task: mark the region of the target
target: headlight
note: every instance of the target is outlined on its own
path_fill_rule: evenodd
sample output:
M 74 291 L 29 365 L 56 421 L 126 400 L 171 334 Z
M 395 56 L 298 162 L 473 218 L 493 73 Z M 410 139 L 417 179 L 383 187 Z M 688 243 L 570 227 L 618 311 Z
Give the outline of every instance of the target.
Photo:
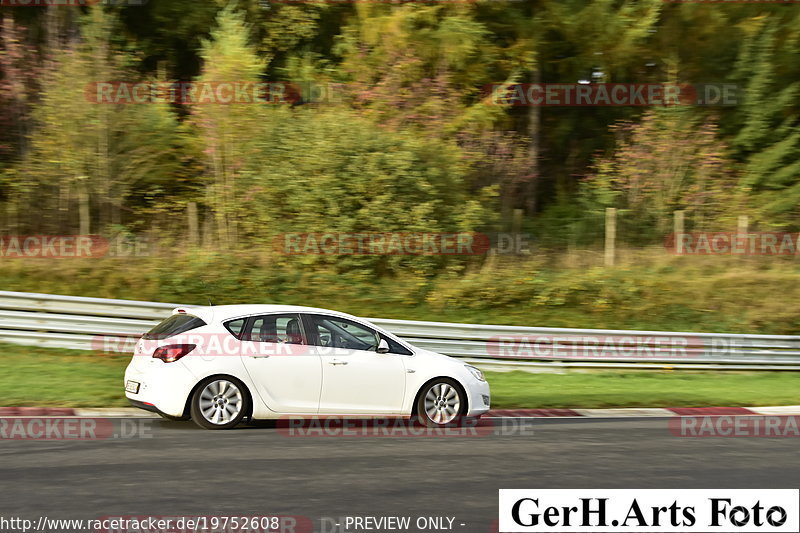
M 465 366 L 470 372 L 474 377 L 480 381 L 486 381 L 482 371 L 475 367 L 467 365 L 465 365 Z

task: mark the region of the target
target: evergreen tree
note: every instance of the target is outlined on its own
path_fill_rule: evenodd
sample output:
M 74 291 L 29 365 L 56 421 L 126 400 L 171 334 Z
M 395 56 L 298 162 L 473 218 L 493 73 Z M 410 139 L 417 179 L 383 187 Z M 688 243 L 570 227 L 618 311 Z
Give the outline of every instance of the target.
M 753 29 L 745 38 L 737 64 L 737 78 L 744 88 L 739 132 L 733 137 L 732 142 L 735 157 L 742 162 L 741 188 L 760 223 L 775 228 L 791 226 L 796 229 L 800 223 L 800 137 L 800 117 L 798 113 L 797 102 L 800 81 L 781 87 L 776 82 L 776 48 L 778 44 L 777 27 L 774 23 L 768 22 Z M 783 42 L 783 46 L 792 47 L 796 54 L 799 49 L 796 41 Z

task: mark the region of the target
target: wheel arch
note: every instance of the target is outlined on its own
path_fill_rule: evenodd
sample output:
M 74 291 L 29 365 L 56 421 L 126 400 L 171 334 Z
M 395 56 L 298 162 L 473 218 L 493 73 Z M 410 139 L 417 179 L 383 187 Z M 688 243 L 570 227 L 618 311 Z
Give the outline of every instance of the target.
M 251 419 L 254 407 L 253 395 L 245 381 L 235 375 L 222 373 L 216 373 L 203 377 L 197 381 L 190 391 L 186 399 L 183 414 L 183 416 L 190 417 L 191 403 L 195 393 L 201 386 L 210 380 L 219 378 L 232 379 L 239 383 L 247 396 L 248 402 L 248 408 L 245 414 L 245 419 Z
M 468 413 L 470 408 L 470 399 L 465 387 L 460 380 L 452 376 L 444 375 L 440 375 L 427 380 L 418 388 L 411 406 L 411 416 L 413 417 L 417 415 L 417 406 L 423 390 L 431 383 L 439 379 L 448 379 L 454 382 L 459 389 L 459 391 L 464 399 L 464 414 Z

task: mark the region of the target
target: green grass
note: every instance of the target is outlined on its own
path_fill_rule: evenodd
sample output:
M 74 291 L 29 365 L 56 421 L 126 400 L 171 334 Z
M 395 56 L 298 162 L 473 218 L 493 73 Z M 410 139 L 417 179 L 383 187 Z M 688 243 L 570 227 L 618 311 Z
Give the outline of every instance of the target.
M 595 407 L 787 405 L 800 405 L 800 374 L 771 372 L 751 373 L 615 372 L 596 372 L 558 374 L 502 373 L 486 373 L 492 389 L 492 403 L 494 408 Z M 0 375 L 0 406 L 120 407 L 128 405 L 122 390 L 123 372 L 131 356 L 97 355 L 91 352 L 50 349 L 0 344 L 0 355 L 3 371 Z
M 0 406 L 58 406 L 81 407 L 111 407 L 128 406 L 123 389 L 123 373 L 130 359 L 129 355 L 119 356 L 97 355 L 92 352 L 54 349 L 0 344 L 0 359 L 3 371 L 0 375 Z
M 492 389 L 492 405 L 496 408 L 595 408 L 618 407 L 678 407 L 800 405 L 800 373 L 792 372 L 629 372 L 593 371 L 585 373 L 547 374 L 533 374 L 521 372 L 502 373 L 488 372 L 487 377 Z

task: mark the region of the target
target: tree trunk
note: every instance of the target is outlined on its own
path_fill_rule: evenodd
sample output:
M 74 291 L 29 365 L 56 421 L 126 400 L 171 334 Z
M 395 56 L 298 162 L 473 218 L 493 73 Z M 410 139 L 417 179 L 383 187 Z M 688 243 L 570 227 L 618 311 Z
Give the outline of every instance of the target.
M 524 193 L 526 201 L 525 208 L 528 216 L 533 216 L 536 212 L 538 208 L 538 190 L 540 147 L 541 113 L 540 106 L 530 106 L 528 114 L 528 135 L 530 140 L 528 154 L 528 176 Z M 531 83 L 541 83 L 541 72 L 537 65 L 533 71 L 531 77 Z
M 86 235 L 90 234 L 90 211 L 89 194 L 85 183 L 81 185 L 79 193 L 79 217 L 80 221 L 79 232 L 80 235 Z

